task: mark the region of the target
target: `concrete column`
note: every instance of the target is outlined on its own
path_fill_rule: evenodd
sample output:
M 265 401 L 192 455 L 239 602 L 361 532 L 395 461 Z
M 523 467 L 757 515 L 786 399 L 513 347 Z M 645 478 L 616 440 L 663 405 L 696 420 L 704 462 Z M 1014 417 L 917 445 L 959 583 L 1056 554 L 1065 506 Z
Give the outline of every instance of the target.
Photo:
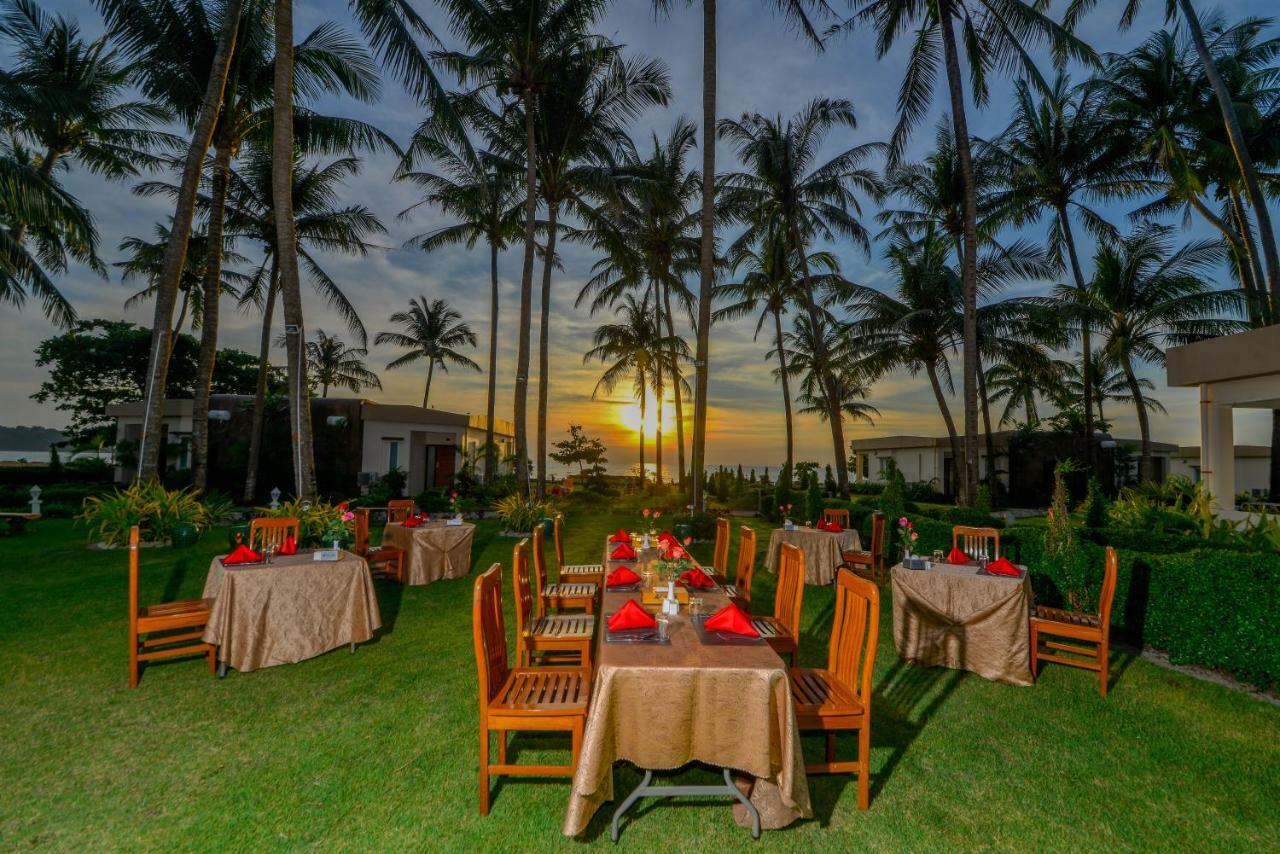
M 1200 384 L 1201 448 L 1201 476 L 1205 491 L 1212 495 L 1215 508 L 1219 510 L 1234 510 L 1235 478 L 1233 423 L 1233 410 L 1231 406 L 1215 402 L 1213 383 Z

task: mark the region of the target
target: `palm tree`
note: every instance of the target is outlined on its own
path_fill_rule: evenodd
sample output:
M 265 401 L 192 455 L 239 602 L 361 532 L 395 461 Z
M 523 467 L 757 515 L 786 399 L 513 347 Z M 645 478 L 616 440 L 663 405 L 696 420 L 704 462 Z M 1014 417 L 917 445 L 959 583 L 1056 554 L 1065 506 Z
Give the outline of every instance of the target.
M 1005 403 L 998 422 L 1001 427 L 1016 424 L 1016 411 L 1019 406 L 1023 407 L 1024 424 L 1035 425 L 1040 421 L 1035 397 L 1046 389 L 1044 379 L 1034 366 L 1025 364 L 995 364 L 986 370 L 985 379 L 991 403 Z
M 1122 369 L 1102 352 L 1095 352 L 1092 369 L 1095 380 L 1093 386 L 1094 400 L 1099 422 L 1105 423 L 1105 405 L 1109 402 L 1135 405 L 1127 379 Z M 1050 397 L 1056 407 L 1064 410 L 1079 406 L 1083 392 L 1082 371 L 1076 362 L 1058 362 L 1059 374 L 1051 388 L 1054 392 Z M 1151 395 L 1156 385 L 1147 377 L 1138 377 L 1138 384 L 1142 392 L 1142 404 L 1150 411 L 1163 414 L 1167 412 L 1163 404 Z
M 480 366 L 457 350 L 462 346 L 477 347 L 477 337 L 467 324 L 461 321 L 461 314 L 450 308 L 444 300 L 427 301 L 426 296 L 410 300 L 410 310 L 392 313 L 388 321 L 404 326 L 405 332 L 385 331 L 377 334 L 374 345 L 392 345 L 410 351 L 387 364 L 387 369 L 394 369 L 426 360 L 427 373 L 422 407 L 427 408 L 434 370 L 438 367 L 447 373 L 449 365 L 472 368 L 479 372 Z
M 857 127 L 852 105 L 846 100 L 818 98 L 806 105 L 798 114 L 785 122 L 779 117 L 771 119 L 758 114 L 744 116 L 738 121 L 722 120 L 718 134 L 733 144 L 746 170 L 727 174 L 721 177 L 722 208 L 732 218 L 747 223 L 747 229 L 734 245 L 750 245 L 759 242 L 767 231 L 778 227 L 799 264 L 801 302 L 815 331 L 824 328 L 817 289 L 808 265 L 809 246 L 816 239 L 833 240 L 839 233 L 869 252 L 869 236 L 857 216 L 860 212 L 854 189 L 875 194 L 881 189 L 873 172 L 861 165 L 879 146 L 861 145 L 844 150 L 823 164 L 816 159 L 829 131 L 837 127 Z M 836 390 L 831 386 L 824 397 L 832 408 L 829 414 L 838 484 L 842 495 L 848 491 L 847 458 Z M 823 374 L 828 364 L 825 334 L 815 337 L 820 382 L 835 382 Z
M 321 385 L 321 397 L 327 397 L 330 386 L 345 388 L 357 394 L 364 388 L 383 389 L 379 377 L 367 369 L 363 360 L 367 353 L 367 349 L 348 347 L 339 337 L 327 335 L 323 330 L 317 330 L 314 340 L 307 342 L 308 360 L 312 371 L 311 380 Z
M 442 143 L 429 127 L 423 126 L 415 134 L 397 177 L 421 187 L 425 192 L 423 200 L 402 212 L 402 218 L 423 204 L 437 207 L 457 221 L 412 238 L 407 244 L 429 252 L 447 246 L 461 244 L 470 249 L 482 240 L 488 245 L 490 260 L 490 318 L 488 360 L 488 385 L 486 401 L 485 483 L 491 483 L 498 466 L 494 429 L 496 413 L 497 354 L 499 331 L 499 293 L 498 254 L 518 239 L 521 234 L 518 172 L 500 159 L 465 146 Z M 414 159 L 421 156 L 430 158 L 439 164 L 437 173 L 409 171 Z
M 938 71 L 939 52 L 944 66 L 963 191 L 962 295 L 963 299 L 963 389 L 965 451 L 960 493 L 961 503 L 972 504 L 978 477 L 977 423 L 978 419 L 978 377 L 977 274 L 979 241 L 976 179 L 965 104 L 960 54 L 954 27 L 960 26 L 975 106 L 984 107 L 988 96 L 987 70 L 1020 67 L 1026 75 L 1038 81 L 1041 77 L 1030 58 L 1029 48 L 1048 40 L 1056 56 L 1093 62 L 1093 51 L 1041 12 L 1043 2 L 1023 0 L 862 0 L 849 23 L 871 25 L 876 31 L 878 57 L 883 58 L 908 31 L 915 37 L 898 97 L 899 119 L 890 144 L 890 165 L 895 165 L 913 129 L 927 113 Z
M 1148 413 L 1135 369 L 1140 364 L 1164 365 L 1164 347 L 1240 331 L 1249 325 L 1243 321 L 1221 317 L 1224 313 L 1236 314 L 1244 307 L 1240 292 L 1211 290 L 1204 280 L 1222 259 L 1221 244 L 1215 241 L 1196 241 L 1174 248 L 1173 230 L 1167 226 L 1149 225 L 1140 227 L 1119 241 L 1102 243 L 1094 260 L 1095 271 L 1089 291 L 1101 317 L 1102 352 L 1122 370 L 1135 405 L 1141 436 L 1140 480 L 1151 480 L 1154 476 Z
M 849 339 L 834 329 L 834 324 L 825 324 L 823 332 L 827 339 L 822 350 L 833 364 L 825 372 L 835 382 L 825 386 L 820 380 L 821 373 L 816 337 L 806 315 L 800 315 L 795 320 L 793 329 L 785 335 L 784 341 L 788 351 L 788 370 L 801 381 L 799 399 L 805 405 L 799 410 L 803 414 L 815 414 L 825 422 L 833 410 L 840 413 L 840 418 L 872 425 L 880 410 L 865 401 L 870 394 L 866 376 Z M 832 407 L 825 397 L 829 388 L 835 389 L 836 406 Z M 775 377 L 781 372 L 780 368 L 774 370 Z

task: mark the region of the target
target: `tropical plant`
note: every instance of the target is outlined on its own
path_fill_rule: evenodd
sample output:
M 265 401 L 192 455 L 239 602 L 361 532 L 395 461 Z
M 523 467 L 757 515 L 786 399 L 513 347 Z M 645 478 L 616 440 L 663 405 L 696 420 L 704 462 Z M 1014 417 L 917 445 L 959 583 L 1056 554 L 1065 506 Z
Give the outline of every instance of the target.
M 428 406 L 433 374 L 437 367 L 447 373 L 449 366 L 469 368 L 480 371 L 479 365 L 458 350 L 463 346 L 477 347 L 477 337 L 458 312 L 450 308 L 444 300 L 434 300 L 429 303 L 424 295 L 410 301 L 410 310 L 392 313 L 388 321 L 399 324 L 407 331 L 386 331 L 378 333 L 374 344 L 396 346 L 409 351 L 387 364 L 387 370 L 395 369 L 426 360 L 427 372 L 423 403 L 424 409 Z
M 866 374 L 851 349 L 849 340 L 839 332 L 829 327 L 823 333 L 827 339 L 822 350 L 830 361 L 827 385 L 822 385 L 819 376 L 816 337 L 807 317 L 802 315 L 796 318 L 792 331 L 785 335 L 788 370 L 800 380 L 798 400 L 804 405 L 799 411 L 803 414 L 816 414 L 822 422 L 827 420 L 834 407 L 840 418 L 872 425 L 879 412 L 873 405 L 864 402 L 869 394 Z M 836 395 L 836 407 L 830 406 L 826 397 L 832 390 Z
M 497 501 L 493 506 L 506 534 L 527 535 L 546 519 L 553 518 L 556 508 L 551 502 L 528 498 L 517 493 L 512 493 Z
M 220 522 L 225 515 L 225 505 L 218 499 L 208 509 L 200 500 L 201 492 L 191 487 L 171 491 L 155 480 L 136 482 L 109 495 L 89 496 L 84 499 L 79 519 L 88 526 L 90 541 L 98 541 L 110 546 L 120 546 L 126 543 L 132 526 L 139 526 L 143 542 L 162 543 L 169 541 L 176 526 L 183 523 L 203 529 Z
M 367 353 L 367 349 L 348 347 L 339 337 L 327 335 L 323 330 L 317 330 L 315 338 L 307 343 L 309 364 L 311 371 L 311 381 L 321 385 L 321 397 L 327 397 L 331 386 L 346 388 L 357 395 L 364 387 L 381 390 L 382 386 L 378 376 L 367 369 L 363 360 Z
M 258 516 L 270 518 L 296 518 L 299 523 L 299 533 L 300 545 L 326 545 L 332 541 L 332 532 L 345 525 L 343 517 L 349 512 L 347 502 L 332 503 L 300 498 L 282 502 L 276 507 L 258 507 L 255 511 Z

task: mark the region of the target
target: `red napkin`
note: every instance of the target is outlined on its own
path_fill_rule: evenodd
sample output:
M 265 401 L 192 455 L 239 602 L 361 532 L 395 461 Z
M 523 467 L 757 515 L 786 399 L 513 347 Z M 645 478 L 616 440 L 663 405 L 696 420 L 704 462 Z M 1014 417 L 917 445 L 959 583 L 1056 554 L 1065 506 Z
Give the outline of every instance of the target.
M 1021 576 L 1021 571 L 1005 557 L 1001 557 L 996 560 L 987 564 L 986 571 L 991 574 L 1006 576 Z
M 222 559 L 224 565 L 231 565 L 260 562 L 264 559 L 262 555 L 254 551 L 247 546 L 240 544 L 231 553 Z
M 401 524 L 403 527 L 410 528 L 418 527 L 422 521 L 420 517 L 414 516 L 408 516 Z
M 625 567 L 620 567 L 609 574 L 606 579 L 606 586 L 611 587 L 624 586 L 637 583 L 642 580 L 637 574 L 630 569 Z
M 946 560 L 947 563 L 957 565 L 964 565 L 970 563 L 970 557 L 958 548 L 954 547 L 949 553 Z
M 678 578 L 678 582 L 683 584 L 688 587 L 701 588 L 707 588 L 714 587 L 714 581 L 700 568 L 695 567 L 681 574 Z
M 664 531 L 658 535 L 658 541 L 660 544 L 670 546 L 678 544 L 678 540 L 671 532 Z
M 628 543 L 619 543 L 613 550 L 610 556 L 611 560 L 636 560 L 636 553 L 633 547 Z
M 277 553 L 285 556 L 296 555 L 298 550 L 296 541 L 294 537 L 290 535 L 285 538 Z
M 673 544 L 663 552 L 663 558 L 669 560 L 678 560 L 689 557 L 687 551 L 681 546 L 677 544 Z
M 731 603 L 725 606 L 708 618 L 704 625 L 705 630 L 731 633 L 749 637 L 759 637 L 759 634 L 752 624 L 751 618 L 736 605 Z
M 607 626 L 610 631 L 618 631 L 630 629 L 649 628 L 656 626 L 656 619 L 641 607 L 635 600 L 631 598 L 619 610 L 608 619 Z
M 832 533 L 841 533 L 844 529 L 837 523 L 833 521 L 826 524 L 825 530 Z
M 609 543 L 631 543 L 631 536 L 623 529 L 618 529 L 608 540 Z

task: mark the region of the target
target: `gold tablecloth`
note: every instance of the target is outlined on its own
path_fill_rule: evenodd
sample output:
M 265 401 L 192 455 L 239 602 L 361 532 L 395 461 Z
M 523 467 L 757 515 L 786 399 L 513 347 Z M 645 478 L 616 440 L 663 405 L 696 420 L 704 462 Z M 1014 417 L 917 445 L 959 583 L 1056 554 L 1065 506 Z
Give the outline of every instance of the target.
M 294 556 L 277 556 L 272 564 L 225 569 L 217 556 L 212 560 L 202 596 L 216 600 L 202 639 L 219 646 L 218 659 L 241 671 L 301 661 L 347 644 L 368 641 L 382 624 L 371 574 L 365 560 L 344 550 L 337 562 L 315 562 L 309 550 Z
M 408 529 L 398 523 L 388 524 L 383 531 L 382 544 L 398 548 L 406 552 L 406 575 L 408 585 L 421 585 L 444 579 L 454 579 L 466 576 L 471 569 L 471 550 L 476 525 L 468 523 L 452 526 L 440 521 L 432 521 Z
M 589 714 L 563 831 L 567 837 L 583 833 L 600 804 L 613 799 L 613 764 L 622 759 L 647 770 L 675 769 L 693 761 L 734 769 L 754 779 L 740 784 L 760 813 L 762 828 L 775 829 L 812 815 L 798 728 L 785 665 L 766 643 L 755 646 L 703 646 L 684 612 L 672 620 L 670 645 L 606 644 L 603 627 L 597 642 L 597 666 Z M 603 593 L 603 614 L 610 614 L 640 593 L 610 593 Z M 726 604 L 727 598 L 720 590 L 700 594 L 709 613 Z M 734 812 L 738 824 L 750 824 L 745 808 L 735 803 Z
M 1026 687 L 1032 684 L 1029 662 L 1029 613 L 1032 597 L 1028 576 L 1017 578 L 980 575 L 977 567 L 934 563 L 929 570 L 907 570 L 900 563 L 891 569 L 895 645 L 900 658 L 916 664 L 968 670 L 988 679 Z
M 832 533 L 809 528 L 800 528 L 790 531 L 779 528 L 773 530 L 770 537 L 767 567 L 769 571 L 777 574 L 781 546 L 784 542 L 796 545 L 803 551 L 805 559 L 805 582 L 812 585 L 829 585 L 834 581 L 837 567 L 842 561 L 843 551 L 861 551 L 860 535 L 856 529 L 847 529 L 839 533 Z

